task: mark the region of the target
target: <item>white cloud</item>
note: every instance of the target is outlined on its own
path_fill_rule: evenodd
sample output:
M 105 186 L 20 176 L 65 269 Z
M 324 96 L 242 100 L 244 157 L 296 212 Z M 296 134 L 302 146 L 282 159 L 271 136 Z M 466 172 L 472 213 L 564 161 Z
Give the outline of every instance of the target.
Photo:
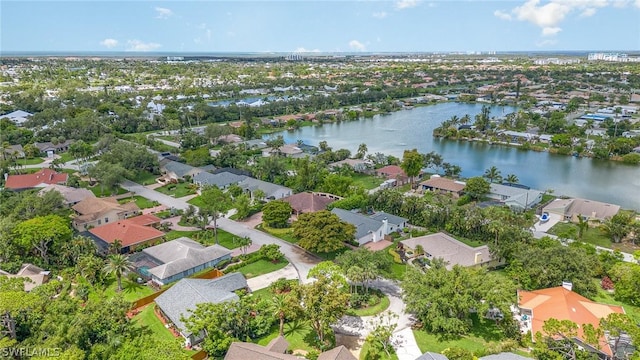
M 596 13 L 596 9 L 592 8 L 585 8 L 580 15 L 582 17 L 588 17 L 592 16 Z
M 416 7 L 419 3 L 419 0 L 398 0 L 395 5 L 396 9 L 404 9 Z
M 640 0 L 635 0 L 635 3 L 634 3 L 636 7 L 640 8 Z
M 598 9 L 611 6 L 620 8 L 626 6 L 630 0 L 526 0 L 522 5 L 514 7 L 509 13 L 501 10 L 496 10 L 493 15 L 504 20 L 510 20 L 514 19 L 533 24 L 542 29 L 542 36 L 553 36 L 562 30 L 560 24 L 566 19 L 576 13 L 581 17 L 589 17 L 595 15 Z M 634 0 L 639 8 L 640 6 L 640 0 Z
M 371 15 L 375 18 L 382 19 L 386 18 L 388 14 L 386 12 L 382 11 L 380 12 L 376 12 Z
M 109 48 L 113 48 L 117 46 L 118 44 L 118 40 L 110 38 L 106 38 L 100 42 L 101 45 L 106 47 Z
M 172 10 L 168 9 L 169 8 L 155 7 L 156 14 L 157 12 L 156 18 L 161 19 L 166 19 L 172 16 L 173 14 Z
M 501 10 L 498 10 L 494 11 L 494 16 L 504 20 L 512 20 L 512 16 L 509 14 Z
M 364 51 L 366 48 L 364 44 L 356 40 L 351 40 L 348 44 L 351 50 L 360 51 Z
M 139 40 L 128 40 L 127 43 L 127 51 L 133 51 L 146 52 L 158 49 L 163 45 L 160 44 L 151 42 L 147 43 L 145 43 Z
M 318 53 L 321 51 L 318 49 L 307 49 L 303 47 L 299 47 L 294 50 L 294 53 Z
M 553 36 L 563 30 L 559 27 L 545 27 L 544 29 L 543 27 L 542 34 L 544 36 Z

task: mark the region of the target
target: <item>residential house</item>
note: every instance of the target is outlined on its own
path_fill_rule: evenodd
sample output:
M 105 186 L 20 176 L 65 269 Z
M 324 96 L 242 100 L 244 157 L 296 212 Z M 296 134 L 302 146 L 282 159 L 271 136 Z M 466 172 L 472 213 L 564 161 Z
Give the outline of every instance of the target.
M 460 197 L 463 193 L 464 189 L 466 185 L 464 182 L 457 181 L 450 179 L 441 177 L 437 175 L 433 175 L 430 179 L 424 181 L 419 184 L 419 188 L 423 191 L 431 191 L 441 193 L 450 194 L 456 198 Z
M 89 190 L 82 188 L 75 188 L 67 186 L 55 184 L 49 184 L 37 193 L 41 196 L 50 191 L 56 191 L 61 194 L 63 198 L 66 205 L 72 206 L 87 198 L 95 198 L 94 193 Z
M 515 210 L 521 211 L 525 209 L 529 209 L 534 207 L 542 201 L 543 192 L 541 191 L 522 186 L 513 186 L 492 183 L 490 186 L 490 190 L 486 197 L 496 200 L 506 205 Z
M 363 245 L 369 242 L 377 242 L 384 239 L 385 236 L 389 234 L 388 227 L 388 221 L 386 220 L 379 221 L 363 215 L 350 211 L 338 208 L 335 208 L 330 211 L 336 215 L 344 222 L 354 225 L 356 229 L 355 238 L 359 245 Z
M 430 352 L 426 352 L 422 354 L 422 355 L 415 359 L 416 360 L 448 360 L 448 358 L 444 355 L 438 353 Z
M 384 178 L 388 180 L 395 180 L 394 186 L 401 186 L 410 183 L 410 179 L 405 173 L 400 166 L 394 165 L 389 165 L 376 170 L 376 176 Z M 418 179 L 422 178 L 423 172 L 421 171 L 417 178 Z
M 169 160 L 164 162 L 164 160 L 160 162 L 160 170 L 165 175 L 165 179 L 178 181 L 176 180 L 183 179 L 186 175 L 192 177 L 204 171 L 202 169 L 195 167 L 179 162 Z
M 90 228 L 117 221 L 122 220 L 139 213 L 140 209 L 133 201 L 122 204 L 119 203 L 117 199 L 113 197 L 105 198 L 87 197 L 71 207 L 76 212 L 77 216 L 73 219 L 72 224 L 74 228 L 80 231 L 86 230 Z
M 328 164 L 328 168 L 334 171 L 337 170 L 343 166 L 347 166 L 351 168 L 358 173 L 363 173 L 367 171 L 370 167 L 370 162 L 366 160 L 358 159 L 345 159 L 340 161 Z
M 408 219 L 398 216 L 387 213 L 383 211 L 380 211 L 370 216 L 371 219 L 382 222 L 386 220 L 387 222 L 387 234 L 391 234 L 391 233 L 400 231 L 406 227 L 408 223 Z
M 39 267 L 32 264 L 27 263 L 22 265 L 18 272 L 15 274 L 11 274 L 0 269 L 0 275 L 9 278 L 20 278 L 24 280 L 24 291 L 29 292 L 36 287 L 41 285 L 47 282 L 50 278 L 50 271 L 46 271 Z
M 535 336 L 538 332 L 543 333 L 544 322 L 552 318 L 558 320 L 569 320 L 578 325 L 576 338 L 572 339 L 580 344 L 584 344 L 583 331 L 584 325 L 589 324 L 597 329 L 601 319 L 612 313 L 625 313 L 622 306 L 602 304 L 594 302 L 572 291 L 572 283 L 563 283 L 563 286 L 531 291 L 520 290 L 517 292 L 520 324 L 522 333 L 531 332 L 531 340 L 535 341 Z M 595 352 L 602 357 L 609 358 L 613 356 L 612 350 L 604 334 L 599 340 L 599 350 L 588 346 L 583 347 Z
M 142 275 L 151 279 L 160 286 L 168 284 L 207 269 L 212 268 L 223 261 L 231 259 L 231 251 L 221 246 L 216 244 L 206 247 L 195 241 L 186 237 L 180 237 L 180 238 L 147 248 L 137 253 L 130 256 L 130 260 Z
M 261 190 L 264 194 L 264 200 L 275 200 L 284 198 L 293 194 L 293 190 L 287 187 L 249 177 L 246 177 L 242 180 L 238 184 L 241 188 L 251 195 L 251 198 L 254 198 L 256 190 Z
M 596 201 L 576 198 L 572 198 L 568 199 L 556 199 L 543 208 L 543 212 L 561 215 L 567 221 L 577 223 L 579 217 L 581 217 L 589 222 L 589 224 L 594 226 L 616 215 L 620 209 L 619 205 L 604 203 Z
M 33 114 L 30 113 L 22 110 L 18 110 L 2 115 L 0 115 L 0 119 L 2 119 L 7 118 L 13 122 L 18 126 L 23 126 L 24 124 Z
M 495 264 L 487 245 L 483 245 L 478 247 L 472 247 L 442 232 L 408 239 L 400 242 L 405 247 L 415 252 L 417 246 L 421 246 L 426 257 L 431 260 L 440 258 L 444 260 L 448 269 L 450 269 L 455 265 L 459 265 L 465 267 L 491 265 Z
M 197 174 L 193 178 L 193 183 L 201 187 L 206 186 L 216 186 L 221 189 L 225 189 L 234 184 L 238 184 L 238 183 L 247 177 L 243 175 L 236 175 L 232 173 L 228 172 L 222 172 L 214 174 L 206 172 L 202 172 Z
M 284 156 L 289 157 L 299 157 L 303 155 L 303 150 L 294 144 L 286 144 L 276 149 L 269 147 L 262 149 L 262 157 L 268 157 L 274 154 L 278 153 Z
M 230 301 L 237 301 L 239 298 L 235 291 L 248 288 L 245 277 L 240 273 L 231 273 L 215 279 L 199 279 L 183 278 L 155 299 L 155 301 L 163 315 L 167 320 L 173 324 L 184 338 L 187 346 L 195 345 L 203 340 L 205 334 L 192 334 L 186 327 L 182 319 L 190 317 L 191 313 L 188 310 L 196 310 L 197 304 L 206 303 L 213 303 L 215 304 Z
M 70 145 L 74 142 L 71 140 L 67 140 L 62 143 L 57 143 L 55 144 L 51 142 L 34 143 L 35 147 L 39 149 L 40 152 L 46 154 L 47 157 L 53 157 L 54 154 L 68 151 Z
M 34 188 L 41 188 L 49 185 L 56 184 L 65 185 L 68 179 L 68 174 L 64 173 L 59 173 L 53 170 L 46 168 L 44 168 L 39 171 L 32 174 L 6 175 L 5 188 L 14 191 L 19 191 Z
M 284 337 L 280 336 L 272 340 L 268 345 L 264 346 L 252 343 L 240 342 L 233 342 L 226 354 L 224 360 L 244 360 L 248 359 L 255 360 L 299 360 L 300 357 L 285 353 L 290 344 Z M 356 360 L 356 358 L 343 344 L 333 349 L 319 354 L 317 360 Z
M 24 158 L 25 156 L 24 148 L 19 144 L 15 145 L 10 145 L 6 148 L 4 150 L 4 155 L 7 159 L 12 157 L 17 158 Z
M 91 238 L 93 238 L 98 248 L 103 252 L 108 249 L 110 245 L 114 244 L 116 240 L 120 241 L 121 249 L 121 253 L 129 253 L 135 250 L 139 246 L 161 242 L 165 234 L 161 231 L 153 227 L 153 225 L 159 225 L 161 219 L 151 214 L 147 214 L 114 222 L 93 228 L 88 231 Z
M 299 215 L 302 213 L 310 213 L 325 210 L 329 204 L 341 198 L 334 195 L 322 193 L 303 192 L 301 193 L 295 194 L 282 199 L 281 200 L 290 204 L 295 215 Z

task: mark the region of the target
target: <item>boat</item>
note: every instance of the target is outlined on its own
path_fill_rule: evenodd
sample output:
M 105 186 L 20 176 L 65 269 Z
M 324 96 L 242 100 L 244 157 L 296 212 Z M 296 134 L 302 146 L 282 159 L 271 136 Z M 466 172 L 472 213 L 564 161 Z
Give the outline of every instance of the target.
M 540 222 L 543 223 L 547 222 L 550 218 L 549 213 L 547 212 L 543 212 L 541 217 L 540 218 Z

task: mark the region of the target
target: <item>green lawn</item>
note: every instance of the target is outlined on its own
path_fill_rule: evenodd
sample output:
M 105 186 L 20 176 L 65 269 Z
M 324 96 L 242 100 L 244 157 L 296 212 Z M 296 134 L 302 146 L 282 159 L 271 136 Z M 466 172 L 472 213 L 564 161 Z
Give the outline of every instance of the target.
M 197 196 L 187 201 L 188 203 L 193 205 L 199 208 L 200 207 L 204 206 L 204 204 L 201 199 L 200 196 Z
M 291 227 L 287 228 L 272 228 L 268 226 L 264 223 L 262 223 L 255 228 L 274 236 L 279 238 L 287 242 L 295 244 L 300 240 L 293 236 L 293 230 Z
M 121 293 L 117 293 L 117 282 L 115 277 L 111 277 L 105 281 L 105 288 L 102 294 L 94 293 L 96 294 L 90 294 L 90 298 L 92 295 L 97 296 L 102 296 L 108 298 L 112 298 L 116 296 L 121 296 L 125 301 L 132 302 L 138 299 L 152 294 L 155 292 L 152 288 L 133 282 L 123 276 L 122 281 L 122 285 L 123 289 Z
M 145 209 L 154 207 L 159 205 L 160 204 L 156 202 L 143 197 L 138 195 L 136 195 L 131 198 L 131 197 L 124 198 L 119 200 L 119 203 L 122 204 L 130 202 L 133 200 L 140 209 Z
M 163 325 L 160 319 L 155 315 L 154 310 L 155 303 L 151 303 L 132 319 L 134 323 L 141 327 L 146 327 L 157 338 L 161 340 L 174 341 L 179 341 L 182 339 L 174 337 L 172 333 Z
M 246 265 L 236 270 L 246 276 L 246 278 L 250 278 L 276 271 L 281 269 L 288 265 L 288 262 L 282 258 L 277 264 L 263 259 L 256 262 Z
M 62 161 L 66 163 L 67 162 L 74 160 L 74 158 L 69 152 L 66 152 L 62 153 L 56 154 L 59 155 Z
M 598 228 L 589 227 L 584 233 L 580 241 L 594 245 L 603 247 L 612 248 L 612 243 L 611 239 L 604 235 L 600 229 Z M 567 222 L 559 222 L 550 229 L 548 233 L 555 235 L 562 236 L 562 235 L 571 237 L 577 239 L 578 230 L 578 226 L 575 224 Z
M 393 255 L 389 254 L 388 249 L 381 250 L 389 259 L 391 263 L 391 267 L 389 271 L 384 275 L 387 277 L 396 280 L 400 280 L 404 279 L 405 274 L 407 265 L 405 264 L 398 264 L 393 261 Z
M 41 158 L 33 158 L 29 159 L 19 158 L 21 159 L 17 159 L 17 163 L 24 166 L 25 165 L 32 165 L 41 164 L 45 160 Z
M 127 191 L 126 189 L 119 187 L 118 187 L 117 191 L 105 188 L 103 192 L 102 187 L 98 184 L 92 187 L 88 187 L 89 190 L 93 192 L 96 197 L 110 196 L 114 195 L 118 195 L 126 193 Z
M 371 316 L 376 315 L 383 312 L 389 307 L 390 303 L 388 296 L 384 295 L 381 300 L 377 305 L 365 308 L 359 309 L 353 310 L 355 309 L 349 309 L 347 313 L 348 315 L 357 316 Z
M 169 184 L 156 189 L 155 190 L 162 193 L 172 196 L 176 198 L 180 198 L 189 195 L 195 194 L 196 190 L 195 185 L 188 183 L 179 183 L 177 184 Z
M 288 349 L 293 351 L 298 349 L 308 351 L 314 350 L 313 341 L 315 337 L 315 334 L 307 322 L 299 320 L 300 321 L 287 322 L 284 326 L 284 335 L 289 343 L 289 347 Z M 265 346 L 272 340 L 278 336 L 278 327 L 277 324 L 274 328 L 273 332 L 257 341 L 259 345 Z
M 489 343 L 498 343 L 502 338 L 502 334 L 492 321 L 483 319 L 478 321 L 477 317 L 474 322 L 474 326 L 469 334 L 465 336 L 453 337 L 444 337 L 434 334 L 429 333 L 424 330 L 413 330 L 418 346 L 422 352 L 430 351 L 440 353 L 445 349 L 454 347 L 461 348 L 474 352 L 484 350 Z
M 623 306 L 626 314 L 633 319 L 636 323 L 640 324 L 640 307 L 635 307 L 631 305 L 615 300 L 613 294 L 611 294 L 601 288 L 599 280 L 594 280 L 598 282 L 597 283 L 598 292 L 597 296 L 593 299 L 594 301 L 606 304 Z
M 358 185 L 366 189 L 373 189 L 379 186 L 384 180 L 383 178 L 362 174 L 353 174 L 352 178 L 354 182 L 354 185 Z
M 215 244 L 215 239 L 212 231 L 205 231 L 201 230 L 191 231 L 182 231 L 172 230 L 165 235 L 165 239 L 172 240 L 182 237 L 187 237 L 197 241 L 204 245 L 211 245 Z M 238 236 L 225 231 L 221 229 L 218 229 L 218 240 L 220 245 L 230 250 L 240 247 L 236 240 Z
M 139 184 L 144 185 L 149 185 L 155 183 L 155 181 L 158 176 L 147 171 L 138 171 L 135 176 L 131 178 L 131 180 Z

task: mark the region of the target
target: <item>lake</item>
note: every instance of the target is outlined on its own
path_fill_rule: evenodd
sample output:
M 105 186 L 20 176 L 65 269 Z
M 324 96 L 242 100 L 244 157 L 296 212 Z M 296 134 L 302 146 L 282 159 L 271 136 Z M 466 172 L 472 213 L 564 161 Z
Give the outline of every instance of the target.
M 432 131 L 443 121 L 455 115 L 459 117 L 469 114 L 472 118 L 481 111 L 482 104 L 470 104 L 450 102 L 400 111 L 384 115 L 377 115 L 372 118 L 306 127 L 293 131 L 285 131 L 271 136 L 282 134 L 288 143 L 302 140 L 308 144 L 317 145 L 324 140 L 334 149 L 346 148 L 355 153 L 360 143 L 366 143 L 370 153 L 380 152 L 401 158 L 404 150 L 416 148 L 421 153 L 434 151 L 442 155 L 445 161 L 462 167 L 462 177 L 481 176 L 487 168 L 495 165 L 503 175 L 516 174 L 522 184 L 541 190 L 553 189 L 555 195 L 564 195 L 584 198 L 621 205 L 624 208 L 640 210 L 640 167 L 617 162 L 550 154 L 546 152 L 525 151 L 514 147 L 491 145 L 485 143 L 436 139 L 432 135 Z M 512 107 L 492 106 L 492 116 L 500 117 L 514 111 Z

